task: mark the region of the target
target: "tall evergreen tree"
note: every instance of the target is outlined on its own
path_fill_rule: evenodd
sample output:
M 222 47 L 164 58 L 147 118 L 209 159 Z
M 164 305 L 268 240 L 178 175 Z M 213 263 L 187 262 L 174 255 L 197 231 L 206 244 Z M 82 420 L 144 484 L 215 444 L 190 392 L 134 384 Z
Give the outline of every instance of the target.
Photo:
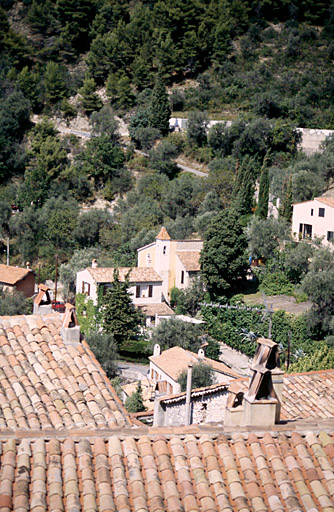
M 78 91 L 82 98 L 82 106 L 84 110 L 89 116 L 93 111 L 100 110 L 103 104 L 99 97 L 95 91 L 96 87 L 96 83 L 94 79 L 87 74 L 84 81 L 82 88 Z
M 250 213 L 253 205 L 254 199 L 255 180 L 254 163 L 254 158 L 247 156 L 242 161 L 240 166 L 238 162 L 233 191 L 233 200 L 232 204 L 236 211 L 241 215 L 246 215 Z
M 268 159 L 268 152 L 264 159 L 261 171 L 259 190 L 259 196 L 256 214 L 258 216 L 261 218 L 266 219 L 268 215 L 269 188 L 269 176 L 267 163 Z
M 103 331 L 108 334 L 113 334 L 115 340 L 119 348 L 122 343 L 134 338 L 138 333 L 139 326 L 142 322 L 142 316 L 135 308 L 128 290 L 129 284 L 128 275 L 126 276 L 125 281 L 121 282 L 119 278 L 119 271 L 115 268 L 113 281 L 111 289 L 107 291 L 106 295 L 102 298 L 102 306 L 101 311 Z
M 246 254 L 247 246 L 247 241 L 242 227 L 238 219 L 238 214 L 236 210 L 232 209 L 225 209 L 216 215 L 212 220 L 206 232 L 204 244 L 200 257 L 201 273 L 210 291 L 221 295 L 236 289 L 245 276 L 247 268 L 247 258 Z
M 285 219 L 289 222 L 291 222 L 293 209 L 292 204 L 293 199 L 292 192 L 292 176 L 290 175 L 284 180 L 283 187 L 282 201 L 279 210 L 280 217 L 286 218 Z
M 169 122 L 171 111 L 167 90 L 163 80 L 161 76 L 159 75 L 156 82 L 152 92 L 152 96 L 148 114 L 149 119 L 149 123 L 153 128 L 157 128 L 163 135 L 167 135 L 169 131 Z

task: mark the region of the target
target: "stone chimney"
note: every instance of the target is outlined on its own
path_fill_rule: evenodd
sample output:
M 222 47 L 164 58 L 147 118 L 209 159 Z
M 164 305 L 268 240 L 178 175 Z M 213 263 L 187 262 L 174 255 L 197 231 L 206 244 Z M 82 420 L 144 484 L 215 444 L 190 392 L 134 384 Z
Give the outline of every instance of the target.
M 235 382 L 230 388 L 225 415 L 225 426 L 262 426 L 267 427 L 279 422 L 283 387 L 283 372 L 280 368 L 279 357 L 279 348 L 277 344 L 271 340 L 263 338 L 257 340 L 258 345 L 249 374 L 251 374 L 248 389 L 242 389 L 242 384 Z
M 97 261 L 98 260 L 94 259 L 92 261 L 92 268 L 97 268 L 98 264 L 97 266 Z
M 33 301 L 33 314 L 40 315 L 44 315 L 51 314 L 53 311 L 52 307 L 52 303 L 50 295 L 50 288 L 43 284 L 38 285 L 38 292 Z
M 155 357 L 159 357 L 161 353 L 161 348 L 159 344 L 155 344 L 154 346 L 154 350 L 153 355 Z
M 76 346 L 80 343 L 80 327 L 77 319 L 76 308 L 72 304 L 68 303 L 64 306 L 66 307 L 62 326 L 60 332 L 60 334 L 65 345 L 69 345 Z

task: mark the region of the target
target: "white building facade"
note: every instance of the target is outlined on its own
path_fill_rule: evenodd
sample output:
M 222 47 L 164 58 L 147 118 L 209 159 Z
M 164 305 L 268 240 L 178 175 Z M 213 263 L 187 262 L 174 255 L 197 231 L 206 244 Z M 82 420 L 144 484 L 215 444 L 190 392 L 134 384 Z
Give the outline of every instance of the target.
M 313 240 L 316 238 L 321 238 L 323 245 L 331 247 L 334 241 L 334 198 L 330 197 L 319 197 L 312 200 L 300 203 L 295 203 L 293 206 L 292 229 L 293 237 L 297 240 Z

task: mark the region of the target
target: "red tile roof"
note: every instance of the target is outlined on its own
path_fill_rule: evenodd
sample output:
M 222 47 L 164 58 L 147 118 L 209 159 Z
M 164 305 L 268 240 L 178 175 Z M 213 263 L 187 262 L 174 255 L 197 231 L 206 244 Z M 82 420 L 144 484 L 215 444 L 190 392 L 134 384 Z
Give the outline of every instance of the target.
M 43 317 L 38 315 L 7 317 L 0 317 L 0 431 L 8 429 L 12 430 L 67 429 L 86 428 L 84 429 L 111 428 L 129 425 L 130 421 L 106 375 L 86 343 L 76 347 L 64 345 L 59 333 L 63 316 L 58 313 Z
M 10 285 L 15 285 L 16 283 L 20 281 L 30 273 L 34 272 L 30 269 L 4 265 L 5 264 L 0 264 L 0 283 L 4 283 Z
M 173 310 L 165 303 L 155 303 L 151 304 L 136 304 L 135 306 L 140 309 L 145 316 L 155 316 L 156 314 L 159 316 L 171 316 L 175 314 Z
M 328 205 L 326 206 L 334 207 L 334 197 L 317 197 L 314 199 L 322 203 Z
M 176 253 L 182 263 L 187 271 L 200 271 L 200 265 L 199 261 L 200 255 L 200 251 L 177 251 Z
M 333 463 L 334 449 L 334 436 L 325 432 L 302 435 L 295 432 L 291 434 L 233 434 L 231 438 L 222 434 L 218 436 L 186 434 L 182 436 L 147 435 L 88 439 L 84 438 L 46 439 L 10 439 L 0 442 L 1 453 L 0 502 L 1 511 L 48 511 L 151 512 L 269 512 L 333 511 L 334 479 Z
M 153 268 L 147 267 L 122 267 L 118 268 L 120 281 L 124 281 L 128 273 L 129 275 L 129 283 L 148 282 L 162 282 L 161 278 Z M 87 269 L 91 275 L 97 283 L 112 283 L 114 279 L 114 268 L 107 268 L 99 267 L 95 268 L 89 267 Z
M 168 375 L 176 381 L 179 375 L 182 371 L 186 370 L 189 362 L 199 362 L 198 355 L 188 350 L 186 350 L 178 346 L 176 346 L 162 352 L 159 356 L 150 356 L 149 359 Z M 236 372 L 223 363 L 215 361 L 209 358 L 205 357 L 202 361 L 211 366 L 216 371 L 238 379 L 241 375 Z
M 167 231 L 165 227 L 162 227 L 159 233 L 156 237 L 156 239 L 163 240 L 171 240 L 171 238 Z

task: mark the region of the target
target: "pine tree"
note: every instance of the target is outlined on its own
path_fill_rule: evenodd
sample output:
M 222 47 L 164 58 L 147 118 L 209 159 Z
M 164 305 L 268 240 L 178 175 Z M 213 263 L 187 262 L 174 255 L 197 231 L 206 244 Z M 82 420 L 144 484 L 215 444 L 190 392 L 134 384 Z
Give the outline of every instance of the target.
M 99 97 L 95 92 L 96 87 L 96 83 L 94 79 L 88 75 L 86 75 L 82 88 L 78 91 L 82 98 L 82 106 L 84 110 L 87 114 L 91 114 L 94 111 L 101 109 L 102 105 L 102 102 Z
M 132 413 L 145 411 L 146 409 L 143 402 L 143 397 L 142 390 L 141 381 L 138 381 L 137 390 L 133 393 L 126 399 L 125 406 L 128 412 Z
M 266 219 L 268 215 L 269 188 L 269 176 L 267 163 L 268 159 L 268 152 L 264 159 L 261 171 L 259 190 L 259 196 L 256 214 L 258 216 L 261 218 Z
M 280 217 L 286 218 L 285 219 L 289 222 L 291 222 L 293 209 L 292 204 L 293 197 L 292 194 L 292 176 L 290 175 L 290 176 L 286 177 L 283 183 L 283 194 L 282 202 L 280 206 L 279 211 Z
M 139 327 L 142 322 L 142 316 L 135 308 L 132 302 L 131 296 L 128 291 L 129 285 L 128 274 L 124 282 L 120 282 L 118 269 L 115 268 L 112 286 L 102 299 L 101 315 L 102 317 L 102 327 L 104 332 L 112 334 L 119 348 L 122 343 L 134 338 L 138 333 Z
M 169 131 L 169 122 L 171 111 L 168 95 L 164 82 L 160 75 L 159 75 L 156 83 L 153 89 L 151 101 L 148 114 L 150 126 L 159 130 L 163 135 L 167 135 Z

